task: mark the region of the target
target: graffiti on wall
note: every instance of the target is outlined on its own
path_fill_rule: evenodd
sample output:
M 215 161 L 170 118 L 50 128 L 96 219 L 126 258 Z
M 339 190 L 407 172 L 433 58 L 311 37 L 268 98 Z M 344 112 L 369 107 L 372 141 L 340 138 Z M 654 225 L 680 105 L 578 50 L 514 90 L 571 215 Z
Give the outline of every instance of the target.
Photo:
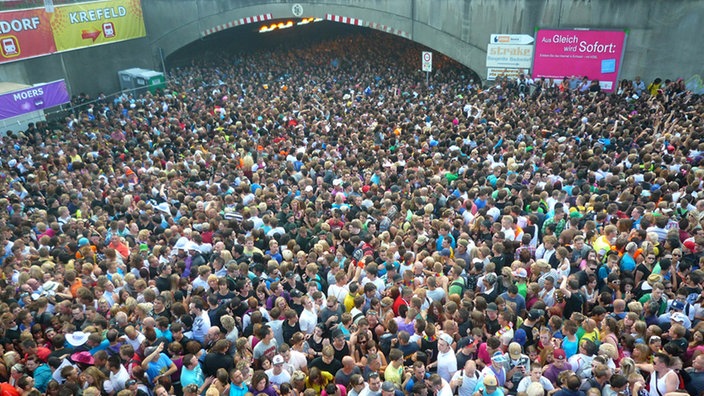
M 687 89 L 688 90 L 695 94 L 704 94 L 704 82 L 701 76 L 697 74 L 692 76 L 685 80 L 685 84 Z

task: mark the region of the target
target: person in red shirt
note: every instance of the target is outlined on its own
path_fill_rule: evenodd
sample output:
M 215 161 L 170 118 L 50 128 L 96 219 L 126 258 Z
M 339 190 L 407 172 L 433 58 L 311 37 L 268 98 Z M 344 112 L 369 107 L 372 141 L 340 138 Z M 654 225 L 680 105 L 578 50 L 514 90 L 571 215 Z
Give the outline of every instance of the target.
M 400 294 L 396 298 L 392 306 L 393 311 L 396 316 L 399 316 L 399 308 L 402 306 L 409 306 L 411 298 L 413 297 L 413 290 L 408 287 L 403 287 Z

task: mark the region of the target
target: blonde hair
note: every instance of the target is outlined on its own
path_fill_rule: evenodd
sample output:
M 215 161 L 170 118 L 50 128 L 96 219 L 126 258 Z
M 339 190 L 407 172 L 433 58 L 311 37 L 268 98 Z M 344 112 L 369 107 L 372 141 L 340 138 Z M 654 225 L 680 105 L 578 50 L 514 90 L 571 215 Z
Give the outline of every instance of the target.
M 529 396 L 543 396 L 544 394 L 544 390 L 542 385 L 538 382 L 532 382 L 528 387 L 526 390 L 526 395 Z
M 223 326 L 228 332 L 233 330 L 235 326 L 235 321 L 233 317 L 229 315 L 223 315 L 220 319 L 220 321 Z
M 602 354 L 607 356 L 612 359 L 614 359 L 618 356 L 618 352 L 615 346 L 611 344 L 605 343 L 601 344 L 599 348 L 599 352 L 600 356 Z

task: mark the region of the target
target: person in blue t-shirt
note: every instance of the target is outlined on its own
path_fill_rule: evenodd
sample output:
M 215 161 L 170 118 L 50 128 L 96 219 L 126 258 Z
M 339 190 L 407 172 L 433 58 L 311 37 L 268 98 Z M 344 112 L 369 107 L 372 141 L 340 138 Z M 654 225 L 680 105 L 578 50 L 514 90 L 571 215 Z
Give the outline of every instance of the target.
M 504 396 L 503 388 L 499 387 L 497 379 L 494 375 L 490 374 L 486 374 L 481 381 L 478 381 L 475 389 L 474 396 Z

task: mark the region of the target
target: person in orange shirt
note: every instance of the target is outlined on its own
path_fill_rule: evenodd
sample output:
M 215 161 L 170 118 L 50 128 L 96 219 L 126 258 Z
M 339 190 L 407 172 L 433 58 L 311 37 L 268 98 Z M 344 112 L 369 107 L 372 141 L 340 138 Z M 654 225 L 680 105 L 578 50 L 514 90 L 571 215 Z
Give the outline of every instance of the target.
M 109 246 L 119 253 L 122 257 L 123 261 L 127 261 L 130 254 L 129 248 L 122 237 L 117 236 L 113 236 L 110 241 Z
M 77 277 L 76 270 L 70 270 L 65 273 L 64 277 L 66 281 L 70 284 L 70 290 L 73 297 L 76 298 L 78 289 L 82 287 L 82 281 L 80 277 Z

